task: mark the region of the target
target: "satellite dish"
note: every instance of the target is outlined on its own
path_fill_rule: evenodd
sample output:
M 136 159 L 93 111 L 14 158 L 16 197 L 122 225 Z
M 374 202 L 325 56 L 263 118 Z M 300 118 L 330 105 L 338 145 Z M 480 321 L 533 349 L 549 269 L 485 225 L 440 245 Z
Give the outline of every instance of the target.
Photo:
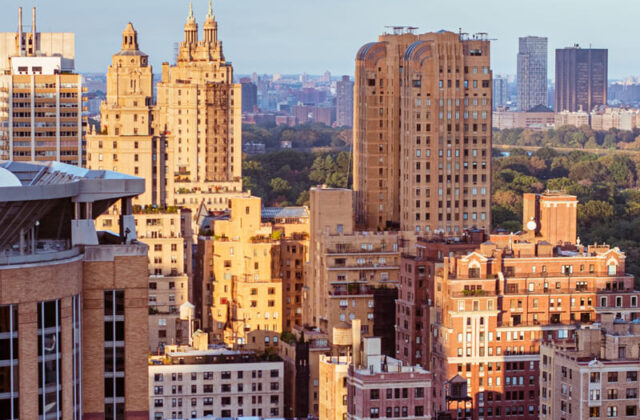
M 526 227 L 529 231 L 535 231 L 537 227 L 537 225 L 535 221 L 533 220 L 529 220 L 531 221 L 527 222 Z

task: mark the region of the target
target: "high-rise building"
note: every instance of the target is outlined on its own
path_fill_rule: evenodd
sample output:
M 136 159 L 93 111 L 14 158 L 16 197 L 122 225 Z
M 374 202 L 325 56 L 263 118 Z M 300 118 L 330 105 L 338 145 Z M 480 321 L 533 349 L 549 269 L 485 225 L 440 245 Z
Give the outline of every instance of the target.
M 330 334 L 334 327 L 352 319 L 362 319 L 362 329 L 365 334 L 384 335 L 385 350 L 393 349 L 395 337 L 392 328 L 377 334 L 377 325 L 393 319 L 398 280 L 400 252 L 398 248 L 399 237 L 398 232 L 355 231 L 353 219 L 353 191 L 346 189 L 312 188 L 310 192 L 310 235 L 309 250 L 310 260 L 304 308 L 305 312 L 304 323 L 318 327 L 321 331 Z
M 539 105 L 546 106 L 547 100 L 547 43 L 548 41 L 546 37 L 528 36 L 519 38 L 519 49 L 517 57 L 517 104 L 520 111 L 527 111 Z
M 154 134 L 153 121 L 153 72 L 147 55 L 139 49 L 138 35 L 132 24 L 128 23 L 122 34 L 121 50 L 112 56 L 112 62 L 107 71 L 107 87 L 106 98 L 101 107 L 100 132 L 87 134 L 87 167 L 94 169 L 102 169 L 120 171 L 144 178 L 146 183 L 145 192 L 134 200 L 134 204 L 151 205 L 159 205 L 165 203 L 166 195 L 164 187 L 167 174 L 165 172 L 165 137 Z
M 184 40 L 180 44 L 176 65 L 163 64 L 162 79 L 157 85 L 156 119 L 158 130 L 167 136 L 170 176 L 167 176 L 167 204 L 187 206 L 191 200 L 197 207 L 202 202 L 220 198 L 214 194 L 219 190 L 242 192 L 241 163 L 241 85 L 233 83 L 233 67 L 226 60 L 222 50 L 222 43 L 218 38 L 218 27 L 210 5 L 203 27 L 204 39 L 198 40 L 198 26 L 191 9 L 184 28 Z
M 433 279 L 438 269 L 442 265 L 444 257 L 464 256 L 479 246 L 485 240 L 485 234 L 482 230 L 464 232 L 460 241 L 429 240 L 418 238 L 415 248 L 415 254 L 403 253 L 400 266 L 400 278 L 396 303 L 396 342 L 395 357 L 410 365 L 420 365 L 431 370 L 430 363 L 433 345 L 433 335 L 424 333 L 430 329 L 433 307 L 441 306 L 441 302 L 434 301 L 435 293 Z M 442 389 L 434 389 L 437 397 Z
M 417 35 L 409 32 L 381 35 L 378 42 L 366 44 L 357 52 L 354 97 L 354 189 L 356 193 L 356 215 L 358 224 L 374 230 L 395 226 L 403 230 L 427 235 L 442 231 L 451 236 L 460 235 L 464 229 L 473 227 L 490 228 L 490 206 L 492 74 L 490 68 L 490 44 L 484 33 L 473 37 L 444 31 Z
M 233 68 L 225 59 L 217 32 L 217 25 L 210 5 L 204 24 L 204 40 L 198 40 L 198 26 L 191 10 L 184 28 L 184 40 L 180 45 L 176 65 L 163 64 L 161 81 L 157 83 L 157 104 L 153 104 L 153 78 L 147 55 L 139 50 L 136 32 L 130 23 L 124 31 L 121 51 L 113 56 L 107 79 L 107 100 L 101 108 L 101 133 L 87 137 L 88 166 L 95 169 L 117 169 L 147 179 L 147 193 L 135 202 L 141 205 L 177 206 L 190 208 L 194 213 L 203 202 L 211 209 L 226 209 L 229 198 L 242 193 L 241 166 L 241 86 L 233 83 Z
M 446 382 L 458 375 L 468 380 L 466 400 L 462 406 L 466 417 L 476 420 L 489 417 L 518 415 L 525 419 L 538 419 L 540 406 L 538 381 L 540 345 L 542 341 L 574 339 L 576 329 L 583 325 L 598 322 L 604 312 L 614 312 L 619 319 L 628 321 L 640 317 L 640 308 L 632 306 L 640 297 L 640 291 L 634 289 L 633 276 L 625 273 L 625 255 L 620 249 L 601 244 L 583 246 L 576 237 L 576 197 L 558 193 L 549 192 L 541 195 L 528 194 L 524 197 L 523 221 L 524 231 L 518 234 L 493 234 L 473 251 L 460 255 L 445 256 L 433 275 L 433 304 L 430 315 L 432 342 L 428 369 L 434 373 L 435 389 L 442 389 Z M 438 395 L 435 401 L 438 410 L 448 410 L 447 395 Z
M 259 349 L 276 347 L 280 333 L 302 323 L 302 298 L 308 250 L 309 215 L 305 208 L 262 208 L 260 197 L 237 197 L 230 200 L 229 211 L 206 219 L 198 240 L 194 294 L 198 317 L 202 317 L 203 327 L 212 333 L 212 340 L 234 346 Z
M 349 76 L 342 76 L 342 80 L 336 83 L 336 125 L 339 127 L 353 127 L 353 105 L 354 93 L 353 89 L 354 85 Z
M 309 244 L 309 213 L 307 208 L 301 207 L 263 207 L 261 214 L 263 223 L 271 224 L 274 234 L 274 247 L 273 252 L 276 264 L 279 268 L 278 273 L 282 279 L 283 287 L 283 329 L 290 332 L 294 327 L 303 325 L 302 316 L 303 311 L 302 304 L 306 276 L 305 275 L 308 260 Z
M 255 108 L 257 107 L 257 85 L 252 82 L 250 78 L 242 78 L 240 81 L 242 92 L 242 113 L 248 113 L 255 112 Z
M 587 112 L 592 111 L 594 107 L 607 105 L 608 49 L 583 49 L 577 45 L 561 49 L 556 49 L 555 100 L 555 112 L 568 111 L 573 112 L 581 110 Z
M 19 7 L 18 32 L 0 32 L 0 159 L 20 161 L 58 161 L 83 166 L 83 129 L 82 80 L 79 74 L 73 73 L 74 65 L 74 33 L 46 33 L 36 32 L 36 10 L 34 6 L 32 16 L 31 32 L 24 32 L 22 21 L 22 8 Z
M 494 77 L 493 82 L 493 110 L 506 106 L 509 99 L 508 90 L 508 78 L 505 76 L 501 76 L 499 75 Z
M 575 420 L 618 417 L 630 419 L 638 417 L 638 378 L 640 371 L 640 323 L 632 321 L 624 321 L 616 317 L 615 312 L 601 313 L 601 324 L 587 325 L 576 331 L 575 340 L 550 340 L 543 343 L 540 348 L 540 385 L 541 419 L 560 419 Z
M 144 180 L 107 171 L 92 171 L 56 162 L 40 163 L 6 162 L 0 165 L 0 270 L 0 412 L 3 418 L 79 419 L 84 418 L 119 419 L 148 419 L 148 326 L 147 245 L 137 242 L 135 222 L 129 212 L 132 197 L 144 191 Z M 96 232 L 94 219 L 116 201 L 121 201 L 123 226 L 120 235 L 105 231 Z
M 266 332 L 270 343 L 273 335 L 278 336 L 282 330 L 282 284 L 273 263 L 272 246 L 272 228 L 261 224 L 261 200 L 256 197 L 231 199 L 229 215 L 223 219 L 217 220 L 212 224 L 214 240 L 212 266 L 213 276 L 209 292 L 212 296 L 212 303 L 208 310 L 211 314 L 211 330 L 214 341 L 227 343 L 229 345 L 248 345 L 261 332 Z M 260 336 L 261 341 L 266 340 Z

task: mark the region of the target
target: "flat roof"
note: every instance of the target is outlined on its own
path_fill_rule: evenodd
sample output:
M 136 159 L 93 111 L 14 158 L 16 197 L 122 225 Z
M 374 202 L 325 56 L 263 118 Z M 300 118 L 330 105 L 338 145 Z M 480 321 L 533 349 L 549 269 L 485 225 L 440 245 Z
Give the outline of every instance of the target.
M 7 227 L 0 231 L 0 250 L 17 242 L 21 229 L 29 229 L 34 226 L 39 225 L 39 239 L 62 239 L 69 236 L 70 221 L 74 216 L 74 203 L 92 203 L 92 211 L 91 218 L 95 218 L 104 212 L 119 199 L 133 197 L 145 192 L 145 179 L 105 170 L 91 170 L 58 162 L 26 162 L 0 161 L 0 226 Z

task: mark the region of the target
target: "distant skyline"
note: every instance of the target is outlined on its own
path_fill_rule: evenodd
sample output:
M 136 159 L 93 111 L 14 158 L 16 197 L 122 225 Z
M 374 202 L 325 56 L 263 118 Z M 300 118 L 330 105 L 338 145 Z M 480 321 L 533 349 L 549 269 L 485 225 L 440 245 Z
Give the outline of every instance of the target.
M 640 3 L 635 0 L 622 0 L 607 2 L 592 0 L 519 2 L 502 0 L 439 2 L 430 0 L 289 0 L 215 0 L 213 5 L 226 59 L 232 62 L 236 74 L 259 73 L 298 73 L 321 74 L 327 69 L 334 75 L 353 74 L 355 54 L 361 45 L 377 39 L 387 25 L 416 26 L 421 33 L 444 29 L 457 32 L 459 28 L 468 33 L 487 32 L 492 40 L 492 68 L 495 74 L 516 74 L 518 37 L 530 35 L 544 36 L 549 38 L 549 78 L 554 78 L 554 50 L 578 43 L 583 47 L 609 48 L 609 79 L 618 79 L 640 74 L 640 30 L 636 22 L 640 9 Z M 107 2 L 91 0 L 67 0 L 63 2 L 3 0 L 3 12 L 0 16 L 0 32 L 17 31 L 17 10 L 19 6 L 25 7 L 23 23 L 31 27 L 31 7 L 37 6 L 37 29 L 43 32 L 75 32 L 76 71 L 105 73 L 113 54 L 119 50 L 122 30 L 130 20 L 138 32 L 141 49 L 149 55 L 155 73 L 159 73 L 163 61 L 174 61 L 174 44 L 181 41 L 189 2 L 185 0 L 111 0 Z M 193 7 L 200 29 L 208 8 L 208 0 L 193 0 Z

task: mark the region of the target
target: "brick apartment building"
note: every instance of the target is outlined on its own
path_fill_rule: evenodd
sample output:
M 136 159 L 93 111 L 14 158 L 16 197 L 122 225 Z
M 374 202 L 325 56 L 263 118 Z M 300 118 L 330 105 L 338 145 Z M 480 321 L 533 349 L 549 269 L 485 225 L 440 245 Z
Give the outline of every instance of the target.
M 420 257 L 403 258 L 403 271 L 398 303 L 398 358 L 410 363 L 422 361 L 422 365 L 433 372 L 436 396 L 434 404 L 438 411 L 445 410 L 447 405 L 442 390 L 445 382 L 458 375 L 467 380 L 470 399 L 460 414 L 474 419 L 516 414 L 526 419 L 538 418 L 539 394 L 537 378 L 539 371 L 539 347 L 542 340 L 571 340 L 578 325 L 596 322 L 602 312 L 614 310 L 620 319 L 630 320 L 636 317 L 639 292 L 633 290 L 633 277 L 625 273 L 625 256 L 623 252 L 607 245 L 582 246 L 576 236 L 576 197 L 557 193 L 540 194 L 525 194 L 523 215 L 525 230 L 515 234 L 494 234 L 478 245 L 475 237 L 475 250 L 469 251 L 463 243 L 438 254 L 437 248 L 447 249 L 445 245 L 421 242 L 427 248 L 435 248 L 434 261 L 421 267 Z M 413 283 L 421 281 L 432 295 L 412 291 Z M 430 320 L 425 314 L 428 306 Z M 411 310 L 415 315 L 405 316 Z
M 305 268 L 308 257 L 309 219 L 308 210 L 302 207 L 274 208 L 263 208 L 259 197 L 236 197 L 229 200 L 229 210 L 214 216 L 204 218 L 198 239 L 196 266 L 194 278 L 194 300 L 198 316 L 202 316 L 202 327 L 212 333 L 213 342 L 224 342 L 230 346 L 240 346 L 254 349 L 275 348 L 282 332 L 302 323 L 302 302 Z
M 611 418 L 634 419 L 638 418 L 638 376 L 640 372 L 640 324 L 635 321 L 627 321 L 616 318 L 616 312 L 612 311 L 600 315 L 600 324 L 588 325 L 576 331 L 575 340 L 545 341 L 540 348 L 541 365 L 540 370 L 540 418 L 572 420 L 595 418 Z
M 394 28 L 394 33 L 381 35 L 378 40 L 364 45 L 356 55 L 353 132 L 354 136 L 354 189 L 356 193 L 356 216 L 358 224 L 372 230 L 398 225 L 402 231 L 415 231 L 419 235 L 440 231 L 450 235 L 461 235 L 464 229 L 476 227 L 488 229 L 491 225 L 490 210 L 492 75 L 490 68 L 490 43 L 485 34 L 473 35 L 441 31 L 435 33 L 413 34 L 414 28 Z
M 394 305 L 399 269 L 400 252 L 398 248 L 399 232 L 357 231 L 354 226 L 353 207 L 353 190 L 333 188 L 312 188 L 310 192 L 310 256 L 308 289 L 305 295 L 305 324 L 316 326 L 323 332 L 330 334 L 334 326 L 356 319 L 362 320 L 362 334 L 383 335 L 383 345 L 394 342 L 395 338 L 392 328 L 381 328 L 381 325 L 389 326 L 387 322 L 393 319 Z

